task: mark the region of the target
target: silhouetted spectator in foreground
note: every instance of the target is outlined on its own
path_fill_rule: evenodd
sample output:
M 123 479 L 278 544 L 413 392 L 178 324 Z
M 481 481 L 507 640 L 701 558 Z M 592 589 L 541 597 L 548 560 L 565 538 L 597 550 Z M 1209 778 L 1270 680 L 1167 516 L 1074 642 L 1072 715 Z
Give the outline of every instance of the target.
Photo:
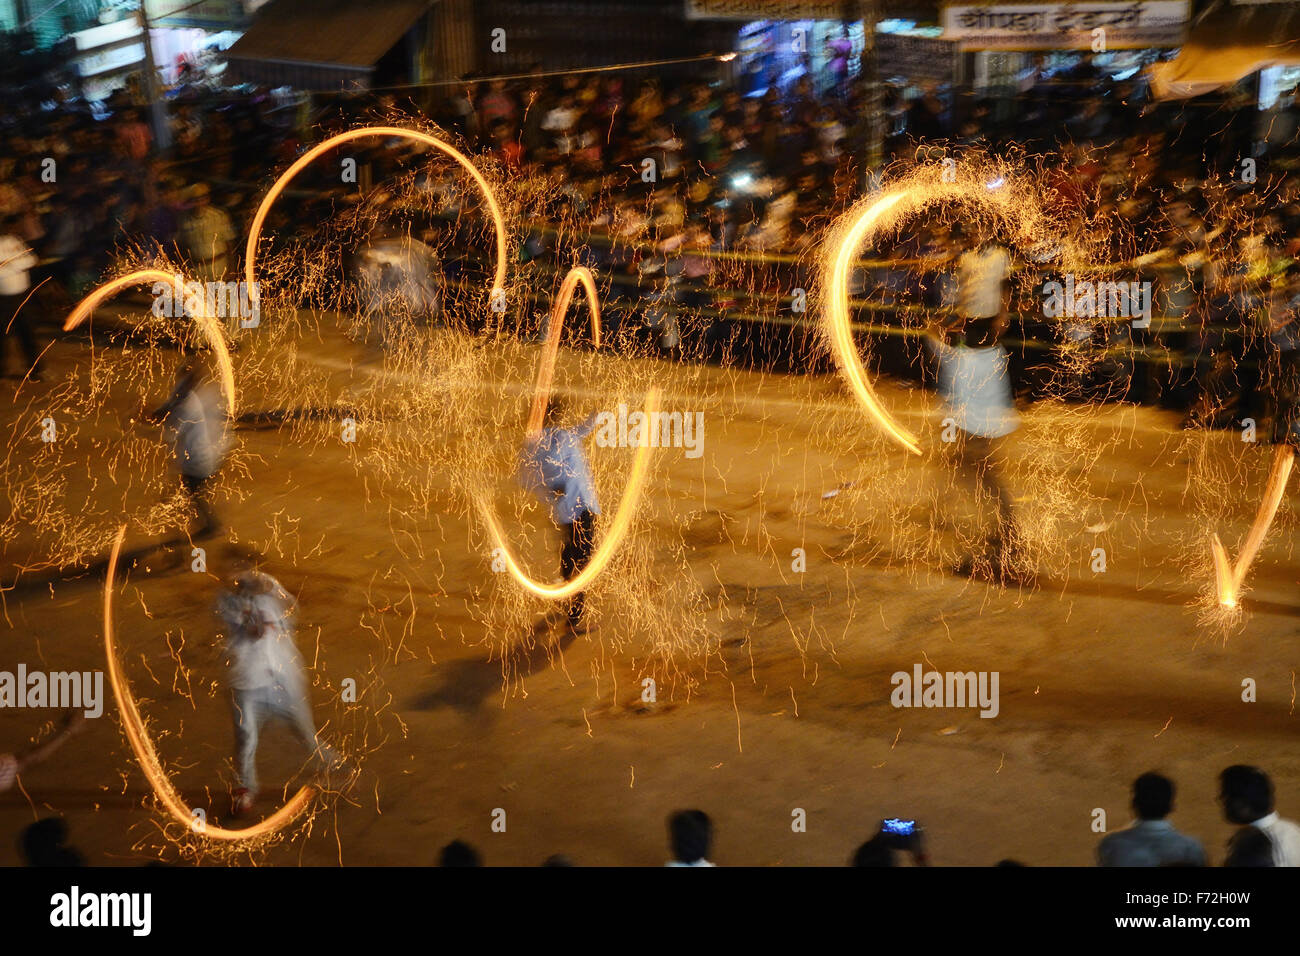
M 1274 809 L 1274 794 L 1270 778 L 1261 769 L 1243 765 L 1232 765 L 1220 773 L 1220 800 L 1226 820 L 1241 826 L 1229 841 L 1225 866 L 1237 867 L 1300 866 L 1300 826 L 1279 816 Z
M 1105 836 L 1098 845 L 1097 856 L 1099 866 L 1110 867 L 1204 866 L 1207 862 L 1201 841 L 1178 832 L 1166 818 L 1173 809 L 1175 788 L 1172 781 L 1158 773 L 1145 773 L 1134 781 L 1132 789 L 1132 806 L 1137 819 L 1130 827 Z
M 896 866 L 896 862 L 893 849 L 886 844 L 878 835 L 860 845 L 852 859 L 852 867 L 891 867 Z
M 439 867 L 479 867 L 483 865 L 481 856 L 475 848 L 460 840 L 454 840 L 442 848 L 439 861 Z
M 79 867 L 87 865 L 80 852 L 66 845 L 68 828 L 62 818 L 48 817 L 31 824 L 23 831 L 21 839 L 21 850 L 27 866 L 38 867 Z
M 707 814 L 698 810 L 686 810 L 673 813 L 668 820 L 670 848 L 674 858 L 664 865 L 671 867 L 711 867 L 715 865 L 706 858 L 710 854 L 713 836 L 713 825 Z

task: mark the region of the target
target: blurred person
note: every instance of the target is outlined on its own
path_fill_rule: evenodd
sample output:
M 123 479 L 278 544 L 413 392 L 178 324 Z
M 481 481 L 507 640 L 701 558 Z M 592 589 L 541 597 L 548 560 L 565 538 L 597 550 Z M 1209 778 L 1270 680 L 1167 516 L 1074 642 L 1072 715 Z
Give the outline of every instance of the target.
M 709 860 L 714 835 L 712 820 L 701 810 L 684 810 L 675 812 L 668 819 L 669 842 L 672 858 L 665 867 L 715 867 Z
M 33 823 L 24 829 L 20 839 L 20 846 L 26 867 L 83 867 L 87 863 L 79 851 L 67 845 L 68 835 L 66 822 L 61 817 L 47 817 Z
M 260 731 L 268 718 L 275 717 L 289 726 L 318 765 L 330 766 L 339 760 L 333 748 L 319 740 L 311 711 L 307 673 L 294 639 L 292 616 L 298 608 L 295 600 L 273 576 L 259 571 L 243 571 L 235 577 L 230 588 L 218 596 L 217 611 L 227 628 L 224 644 L 226 673 L 225 682 L 230 693 L 235 733 L 237 788 L 233 791 L 232 809 L 236 816 L 252 810 L 258 791 L 256 756 Z
M 480 853 L 471 845 L 461 840 L 453 840 L 442 848 L 439 859 L 439 866 L 448 868 L 465 867 L 483 867 L 483 862 Z
M 939 362 L 939 389 L 945 400 L 945 411 L 955 427 L 955 439 L 943 443 L 960 477 L 972 487 L 978 497 L 987 496 L 996 502 L 996 532 L 986 540 L 986 556 L 969 556 L 958 565 L 958 573 L 969 575 L 986 559 L 995 577 L 1007 582 L 1016 579 L 1021 546 L 1014 516 L 1012 495 L 1000 473 L 1005 438 L 1019 427 L 1019 416 L 1014 402 L 1009 354 L 997 341 L 1006 327 L 1005 283 L 1010 271 L 1010 257 L 1004 249 L 992 243 L 986 226 L 976 230 L 976 248 L 963 254 L 958 261 L 958 297 L 964 331 L 964 345 L 949 346 L 936 324 L 928 329 L 927 342 Z
M 47 739 L 19 753 L 0 753 L 0 795 L 12 788 L 23 773 L 45 761 L 64 743 L 86 726 L 85 710 L 69 710 L 64 716 L 58 729 Z
M 595 427 L 598 413 L 594 413 L 579 425 L 567 428 L 560 425 L 567 410 L 561 399 L 552 396 L 545 412 L 541 432 L 527 440 L 521 456 L 520 482 L 551 507 L 554 520 L 561 532 L 560 574 L 564 581 L 570 581 L 585 568 L 595 548 L 595 517 L 601 512 L 582 441 Z M 574 631 L 584 630 L 584 593 L 580 592 L 572 597 L 566 610 L 567 625 Z
M 144 160 L 149 153 L 152 146 L 152 133 L 142 117 L 142 109 L 132 109 L 126 112 L 116 131 L 118 140 L 122 145 L 126 155 L 136 162 Z
M 978 502 L 987 497 L 996 503 L 996 531 L 986 539 L 986 554 L 966 556 L 958 565 L 958 574 L 972 575 L 987 562 L 995 578 L 1009 583 L 1016 578 L 1020 544 L 1014 513 L 1012 495 L 1001 474 L 1005 438 L 1019 426 L 1019 416 L 1012 396 L 1009 355 L 997 341 L 1003 329 L 998 318 L 966 319 L 963 345 L 951 346 L 932 328 L 927 341 L 939 364 L 939 389 L 944 399 L 946 415 L 954 427 L 953 438 L 943 443 L 958 476 L 974 490 Z
M 833 95 L 842 98 L 847 90 L 849 63 L 853 48 L 847 26 L 842 26 L 839 37 L 827 36 L 825 40 L 826 64 L 826 90 Z
M 36 256 L 17 232 L 18 217 L 11 214 L 0 221 L 0 320 L 3 324 L 0 336 L 0 371 L 2 371 L 10 334 L 17 335 L 27 363 L 25 375 L 35 381 L 41 381 L 40 353 L 33 326 L 33 312 L 37 306 L 31 291 L 30 272 L 38 263 Z
M 1206 855 L 1201 842 L 1177 831 L 1167 819 L 1173 808 L 1175 789 L 1172 781 L 1157 773 L 1143 773 L 1132 784 L 1132 806 L 1136 820 L 1127 828 L 1108 835 L 1101 840 L 1097 849 L 1098 866 L 1110 867 L 1206 866 Z
M 1266 773 L 1256 767 L 1234 764 L 1221 771 L 1219 800 L 1226 820 L 1240 826 L 1230 840 L 1224 865 L 1230 867 L 1300 867 L 1300 825 L 1280 817 L 1274 808 L 1273 783 Z
M 518 107 L 513 96 L 508 90 L 506 80 L 492 80 L 487 91 L 480 98 L 477 105 L 478 127 L 482 130 L 491 130 L 498 123 L 504 122 L 509 127 L 517 122 L 519 114 Z
M 176 383 L 167 400 L 149 416 L 162 422 L 173 450 L 173 458 L 187 498 L 203 521 L 199 533 L 215 531 L 220 527 L 209 500 L 209 484 L 220 469 L 229 445 L 227 408 L 216 382 L 206 376 L 202 362 L 192 357 L 178 366 Z
M 860 845 L 855 852 L 851 862 L 852 867 L 893 867 L 897 865 L 894 850 L 880 839 L 879 833 Z
M 880 830 L 856 850 L 852 862 L 853 867 L 893 867 L 898 865 L 897 852 L 907 853 L 915 866 L 928 866 L 930 861 L 926 848 L 923 830 L 914 821 L 891 820 L 881 821 Z
M 229 268 L 229 252 L 235 239 L 234 228 L 226 212 L 212 204 L 210 190 L 206 184 L 200 182 L 189 189 L 190 208 L 182 217 L 180 227 L 181 250 L 189 257 L 195 279 L 206 282 L 221 281 Z

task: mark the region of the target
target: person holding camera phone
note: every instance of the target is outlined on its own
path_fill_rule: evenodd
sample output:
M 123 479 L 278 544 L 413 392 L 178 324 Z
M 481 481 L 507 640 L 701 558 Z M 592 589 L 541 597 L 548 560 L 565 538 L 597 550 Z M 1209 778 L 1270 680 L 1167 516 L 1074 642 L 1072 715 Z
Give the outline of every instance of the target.
M 898 866 L 896 852 L 909 853 L 915 866 L 929 866 L 929 858 L 925 846 L 922 827 L 915 821 L 891 818 L 882 821 L 879 831 L 869 840 L 860 846 L 853 857 L 852 865 L 856 867 Z

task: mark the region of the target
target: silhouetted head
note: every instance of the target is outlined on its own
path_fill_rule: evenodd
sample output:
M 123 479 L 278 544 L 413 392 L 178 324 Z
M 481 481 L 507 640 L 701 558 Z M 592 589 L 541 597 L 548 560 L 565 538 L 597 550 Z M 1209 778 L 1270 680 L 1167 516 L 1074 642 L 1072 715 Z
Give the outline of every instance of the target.
M 693 863 L 707 859 L 710 852 L 713 835 L 713 825 L 707 814 L 699 810 L 684 810 L 673 813 L 669 818 L 668 823 L 671 850 L 675 861 L 683 863 Z
M 442 848 L 440 855 L 439 866 L 444 867 L 482 867 L 482 861 L 478 851 L 468 844 L 460 840 L 454 840 Z
M 1240 824 L 1249 824 L 1273 811 L 1274 797 L 1272 784 L 1267 774 L 1255 767 L 1243 765 L 1232 765 L 1220 773 L 1220 800 L 1226 820 Z
M 892 867 L 896 865 L 894 850 L 878 835 L 860 845 L 854 855 L 852 861 L 853 867 Z
M 1161 774 L 1150 772 L 1140 776 L 1134 781 L 1132 789 L 1132 806 L 1139 820 L 1162 820 L 1172 811 L 1175 789 L 1173 782 Z
M 28 866 L 39 867 L 53 867 L 84 866 L 84 861 L 76 850 L 66 846 L 67 830 L 64 819 L 56 817 L 48 817 L 29 825 L 23 832 L 20 840 L 23 855 Z

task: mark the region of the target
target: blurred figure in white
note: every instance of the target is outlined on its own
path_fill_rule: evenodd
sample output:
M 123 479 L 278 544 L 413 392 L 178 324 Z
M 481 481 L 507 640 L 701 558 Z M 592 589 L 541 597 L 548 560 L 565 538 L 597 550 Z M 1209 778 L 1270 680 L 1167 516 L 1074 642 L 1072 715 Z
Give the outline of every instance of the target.
M 258 789 L 256 760 L 259 732 L 270 716 L 287 723 L 320 766 L 331 766 L 338 761 L 333 749 L 318 739 L 309 701 L 309 684 L 303 662 L 295 643 L 292 617 L 297 607 L 295 599 L 271 575 L 257 571 L 244 571 L 235 577 L 232 587 L 219 596 L 216 609 L 227 627 L 224 645 L 227 687 L 230 691 L 235 732 L 237 787 L 233 795 L 233 812 L 240 816 L 253 808 Z
M 972 487 L 978 499 L 989 497 L 996 503 L 996 532 L 988 537 L 986 554 L 966 557 L 957 566 L 958 573 L 968 575 L 988 565 L 994 578 L 1008 584 L 1021 575 L 1018 568 L 1021 546 L 1014 518 L 1012 494 L 1000 474 L 1005 437 L 1018 428 L 1020 420 L 1013 398 L 1009 355 L 997 340 L 1006 327 L 1006 280 L 1011 270 L 1008 252 L 992 243 L 986 226 L 976 226 L 975 247 L 959 259 L 959 300 L 965 344 L 949 346 L 938 327 L 932 326 L 927 341 L 939 362 L 939 389 L 945 401 L 944 447 L 959 477 Z
M 218 530 L 219 525 L 209 500 L 208 485 L 222 465 L 229 445 L 227 408 L 218 384 L 208 376 L 199 360 L 191 357 L 178 368 L 176 384 L 166 402 L 151 413 L 154 419 L 163 422 L 184 490 L 203 522 L 197 534 Z
M 436 252 L 426 244 L 408 236 L 373 240 L 359 252 L 356 274 L 357 291 L 364 314 L 375 322 L 382 346 L 389 347 L 400 338 L 400 329 L 415 322 L 429 322 L 437 319 L 440 312 L 440 264 Z
M 18 336 L 27 364 L 25 374 L 34 381 L 41 381 L 40 355 L 34 331 L 33 320 L 38 306 L 31 293 L 30 270 L 37 266 L 38 260 L 21 235 L 20 216 L 6 215 L 0 218 L 0 372 L 3 374 L 9 334 Z

